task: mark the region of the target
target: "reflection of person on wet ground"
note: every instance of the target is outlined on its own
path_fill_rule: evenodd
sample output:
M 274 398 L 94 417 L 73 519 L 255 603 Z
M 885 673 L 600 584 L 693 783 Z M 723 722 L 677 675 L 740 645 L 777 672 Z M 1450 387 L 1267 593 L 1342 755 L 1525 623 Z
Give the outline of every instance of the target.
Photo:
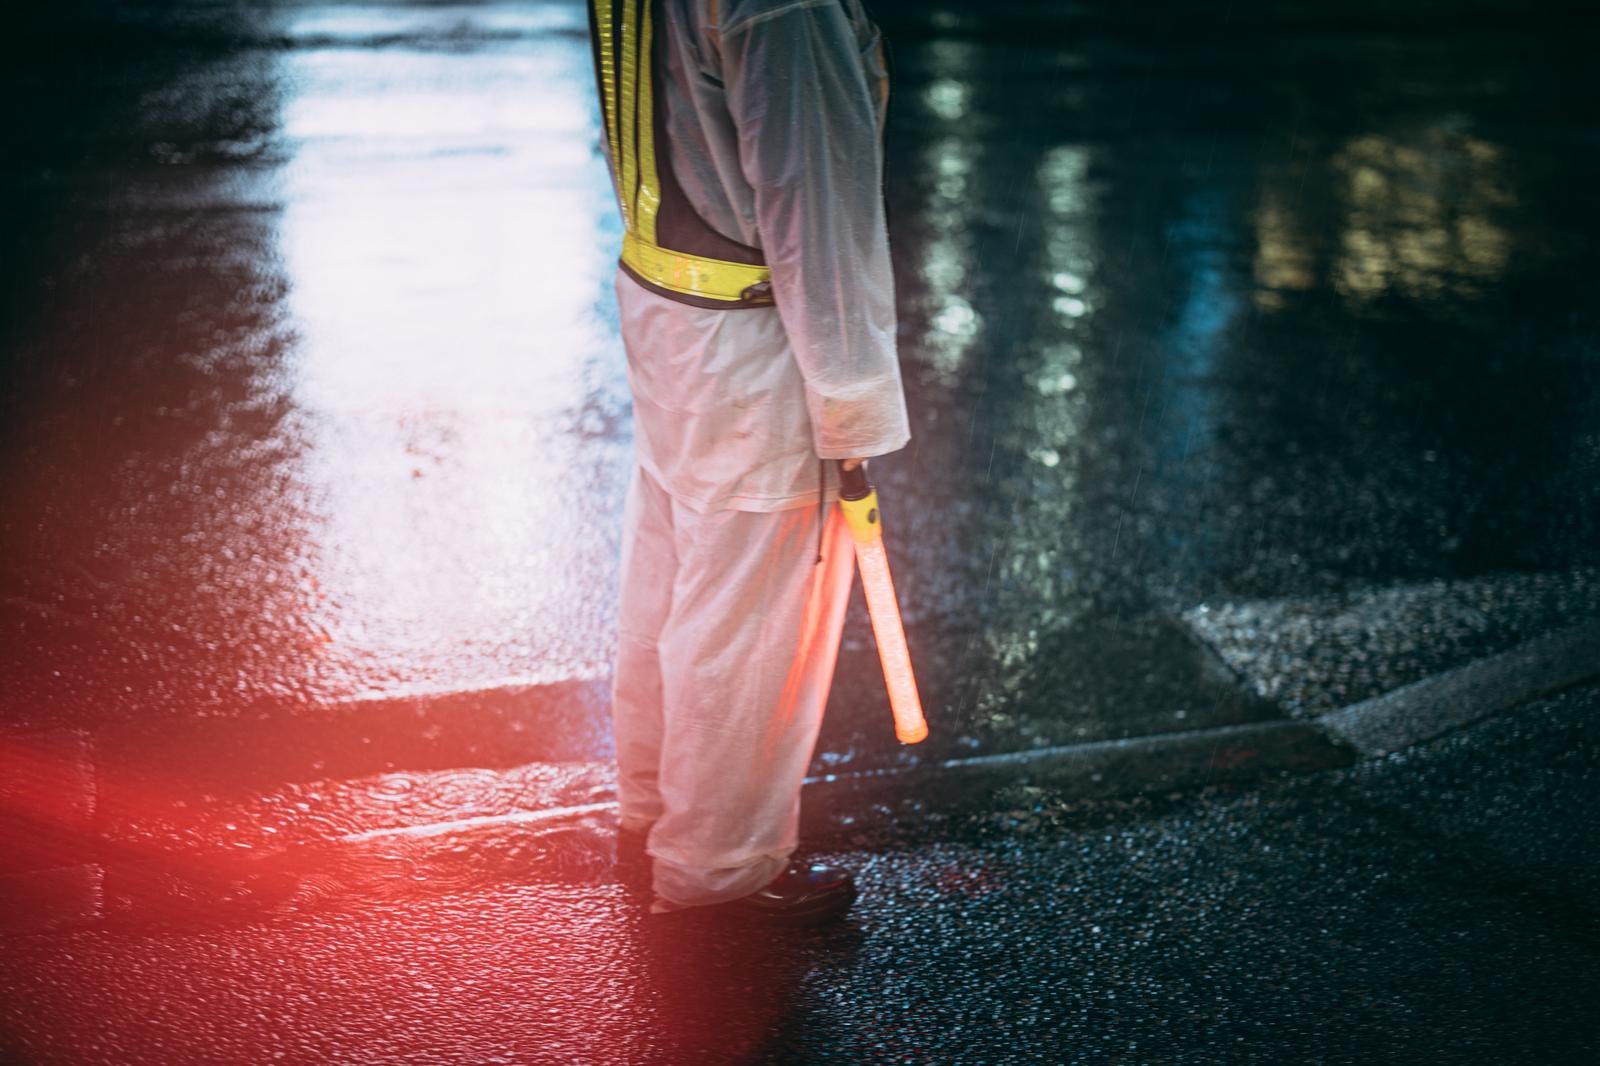
M 767 928 L 708 928 L 704 922 L 649 921 L 625 943 L 642 979 L 628 1007 L 641 1046 L 627 1048 L 629 1061 L 685 1063 L 796 1061 L 805 1044 L 796 1035 L 816 1031 L 807 1019 L 814 1007 L 808 1000 L 807 987 L 836 987 L 848 979 L 865 938 L 860 928 L 848 920 L 821 930 L 774 931 Z
M 843 912 L 856 892 L 845 870 L 796 863 L 800 784 L 814 748 L 833 675 L 853 567 L 851 541 L 837 507 L 836 459 L 848 467 L 905 446 L 909 430 L 895 347 L 895 308 L 882 198 L 882 127 L 889 89 L 882 39 L 857 0 L 590 0 L 590 11 L 606 153 L 626 228 L 615 286 L 634 406 L 637 461 L 626 504 L 614 701 L 621 813 L 618 863 L 625 880 L 650 893 L 655 915 L 687 910 L 779 920 L 820 919 Z

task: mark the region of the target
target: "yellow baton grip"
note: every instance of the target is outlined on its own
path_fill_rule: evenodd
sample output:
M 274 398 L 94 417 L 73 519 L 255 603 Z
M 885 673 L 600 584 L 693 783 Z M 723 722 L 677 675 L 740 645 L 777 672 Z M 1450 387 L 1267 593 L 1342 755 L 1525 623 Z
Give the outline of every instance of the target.
M 868 544 L 881 538 L 882 530 L 876 490 L 872 489 L 861 499 L 840 498 L 839 502 L 854 541 L 859 544 Z

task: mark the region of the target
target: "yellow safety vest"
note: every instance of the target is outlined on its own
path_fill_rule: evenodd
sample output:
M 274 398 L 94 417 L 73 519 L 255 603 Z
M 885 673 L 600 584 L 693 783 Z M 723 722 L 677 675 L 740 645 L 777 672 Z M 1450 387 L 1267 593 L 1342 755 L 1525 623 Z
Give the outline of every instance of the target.
M 660 41 L 656 33 L 661 0 L 588 0 L 596 72 L 612 176 L 625 228 L 620 266 L 643 286 L 678 301 L 698 306 L 724 309 L 773 306 L 770 273 L 760 249 L 739 243 L 711 229 L 688 202 L 673 172 L 666 146 L 666 99 L 661 80 Z

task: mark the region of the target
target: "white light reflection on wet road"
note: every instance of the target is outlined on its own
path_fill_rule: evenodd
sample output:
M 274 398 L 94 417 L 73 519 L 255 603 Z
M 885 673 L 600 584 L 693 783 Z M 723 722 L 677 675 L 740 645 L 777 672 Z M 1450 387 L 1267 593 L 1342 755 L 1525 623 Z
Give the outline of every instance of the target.
M 922 156 L 923 173 L 931 177 L 922 213 L 930 230 L 922 258 L 920 280 L 926 291 L 928 326 L 913 351 L 941 376 L 952 380 L 960 370 L 984 323 L 969 301 L 975 242 L 971 230 L 974 208 L 971 182 L 982 157 L 981 145 L 957 122 L 967 111 L 971 88 L 962 80 L 968 73 L 972 50 L 970 45 L 939 41 L 929 47 L 931 68 L 941 75 L 924 93 L 929 110 L 945 123 L 944 135 L 930 141 Z
M 590 471 L 615 468 L 627 445 L 615 432 L 572 433 L 570 427 L 601 418 L 589 405 L 623 389 L 614 328 L 596 308 L 614 255 L 604 165 L 597 155 L 583 5 L 546 3 L 535 8 L 477 7 L 469 15 L 437 9 L 312 9 L 295 17 L 287 36 L 314 44 L 285 54 L 284 139 L 290 151 L 280 240 L 297 347 L 288 371 L 307 440 L 305 479 L 323 524 L 313 552 L 325 673 L 348 682 L 348 696 L 597 676 L 608 658 L 614 542 L 601 505 L 575 506 L 574 493 L 605 488 Z

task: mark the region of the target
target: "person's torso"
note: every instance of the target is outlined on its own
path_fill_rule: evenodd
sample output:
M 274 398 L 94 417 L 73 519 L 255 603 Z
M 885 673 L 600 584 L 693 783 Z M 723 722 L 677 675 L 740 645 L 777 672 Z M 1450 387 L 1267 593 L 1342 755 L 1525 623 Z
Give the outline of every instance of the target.
M 674 496 L 699 509 L 775 510 L 817 500 L 819 471 L 812 445 L 802 378 L 772 302 L 733 308 L 662 292 L 623 267 L 616 286 L 632 396 L 638 461 Z M 604 100 L 606 72 L 599 69 L 602 124 L 612 123 L 601 140 L 628 226 L 638 223 L 639 189 L 650 189 L 647 161 L 639 158 L 640 122 L 626 122 L 624 95 L 641 91 L 640 70 L 625 88 L 623 15 L 632 13 L 651 41 L 653 107 L 662 110 L 653 149 L 658 189 L 664 172 L 673 189 L 655 205 L 655 238 L 667 248 L 680 239 L 697 252 L 725 241 L 719 257 L 737 257 L 742 247 L 762 262 L 754 192 L 741 167 L 739 136 L 730 112 L 719 46 L 724 33 L 750 30 L 748 19 L 766 20 L 797 6 L 816 6 L 813 0 L 637 0 L 637 6 L 614 0 L 612 101 Z M 858 0 L 820 0 L 843 8 L 857 34 L 858 55 L 874 100 L 880 137 L 888 100 L 887 62 L 881 37 Z M 636 31 L 633 46 L 642 49 L 646 35 Z
M 671 162 L 689 204 L 711 228 L 742 243 L 760 248 L 760 237 L 755 223 L 754 194 L 741 169 L 737 133 L 730 118 L 718 44 L 726 28 L 738 32 L 749 19 L 765 19 L 795 5 L 794 0 L 657 0 L 666 27 L 664 85 L 667 98 L 666 119 Z M 869 84 L 873 85 L 880 136 L 888 102 L 887 62 L 882 37 L 858 0 L 822 0 L 842 6 L 855 29 L 860 59 Z
M 771 305 L 772 299 L 763 260 L 754 193 L 741 164 L 739 134 L 730 110 L 721 44 L 728 35 L 751 32 L 796 32 L 793 22 L 809 8 L 835 7 L 848 21 L 881 138 L 888 102 L 887 60 L 881 36 L 858 0 L 589 0 L 605 153 L 625 226 L 622 266 L 649 289 L 692 305 L 723 309 Z M 764 85 L 748 76 L 742 90 L 746 100 L 758 99 Z

